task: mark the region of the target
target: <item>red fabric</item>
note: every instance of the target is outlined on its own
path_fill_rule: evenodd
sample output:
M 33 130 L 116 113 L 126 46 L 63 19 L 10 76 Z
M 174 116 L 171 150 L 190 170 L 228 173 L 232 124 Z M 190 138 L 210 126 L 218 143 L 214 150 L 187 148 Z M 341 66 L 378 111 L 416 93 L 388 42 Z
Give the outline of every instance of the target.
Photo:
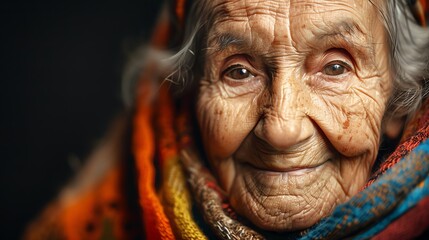
M 409 239 L 414 239 L 419 236 L 423 234 L 425 230 L 429 228 L 429 197 L 427 197 L 422 200 L 413 208 L 392 223 L 384 230 L 373 238 L 377 240 L 383 240 L 400 239 L 404 240 Z
M 426 27 L 427 25 L 427 15 L 429 15 L 429 5 L 427 1 L 428 0 L 420 0 L 415 4 L 417 5 L 416 8 L 417 8 L 416 13 L 417 16 L 416 16 L 418 20 L 423 27 Z
M 423 9 L 426 13 L 429 12 L 429 3 L 428 5 L 427 0 L 420 0 L 420 2 L 422 6 Z
M 377 171 L 373 174 L 364 188 L 366 188 L 371 185 L 374 181 L 386 171 L 393 166 L 417 146 L 424 140 L 429 138 L 429 97 L 423 103 L 420 109 L 417 113 L 409 123 L 404 133 L 402 138 L 401 143 L 395 150 L 381 165 Z

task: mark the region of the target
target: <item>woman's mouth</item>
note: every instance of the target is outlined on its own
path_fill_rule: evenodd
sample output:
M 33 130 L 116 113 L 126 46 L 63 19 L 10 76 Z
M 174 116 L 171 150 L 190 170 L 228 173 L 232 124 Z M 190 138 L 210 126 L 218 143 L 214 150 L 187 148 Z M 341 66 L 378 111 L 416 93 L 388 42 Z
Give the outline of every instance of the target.
M 293 166 L 281 167 L 272 165 L 268 166 L 257 166 L 253 164 L 249 163 L 244 163 L 244 164 L 249 166 L 250 167 L 263 172 L 271 173 L 275 173 L 286 174 L 294 176 L 304 175 L 316 170 L 321 167 L 326 163 L 332 159 L 328 159 L 318 164 L 309 165 L 297 166 Z
M 328 159 L 320 163 L 313 165 L 287 167 L 283 168 L 279 167 L 265 167 L 256 166 L 250 163 L 241 163 L 239 167 L 247 180 L 248 181 L 252 182 L 252 185 L 257 186 L 263 189 L 271 189 L 277 191 L 281 191 L 281 189 L 288 188 L 289 185 L 299 183 L 302 187 L 309 186 L 313 184 L 317 184 L 319 177 L 325 173 L 327 169 L 331 169 L 327 165 L 332 165 L 331 159 Z

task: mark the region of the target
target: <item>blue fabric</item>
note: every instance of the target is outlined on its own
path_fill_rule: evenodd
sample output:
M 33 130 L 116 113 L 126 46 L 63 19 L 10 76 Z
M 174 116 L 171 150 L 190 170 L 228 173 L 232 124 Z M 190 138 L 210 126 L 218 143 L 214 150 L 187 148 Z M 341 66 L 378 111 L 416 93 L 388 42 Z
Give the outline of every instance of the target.
M 356 239 L 367 239 L 372 236 L 373 236 L 385 228 L 394 220 L 403 214 L 409 209 L 417 204 L 421 200 L 427 196 L 429 196 L 429 177 L 425 177 L 427 178 L 422 182 L 422 187 L 416 187 L 403 201 L 400 205 L 393 210 L 393 212 L 384 217 L 375 225 L 365 232 L 356 236 Z
M 382 230 L 395 219 L 417 204 L 423 198 L 429 195 L 429 140 L 425 140 L 418 145 L 415 149 L 408 154 L 370 186 L 355 196 L 345 203 L 337 206 L 329 217 L 325 218 L 318 224 L 307 231 L 300 239 L 319 239 L 332 238 L 337 239 L 346 236 L 355 236 L 355 239 L 366 239 L 376 234 Z

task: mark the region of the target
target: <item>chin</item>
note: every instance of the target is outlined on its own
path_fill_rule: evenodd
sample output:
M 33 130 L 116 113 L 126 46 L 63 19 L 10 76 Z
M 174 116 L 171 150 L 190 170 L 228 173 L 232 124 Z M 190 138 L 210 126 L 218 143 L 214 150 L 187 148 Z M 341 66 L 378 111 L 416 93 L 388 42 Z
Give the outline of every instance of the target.
M 311 227 L 324 217 L 329 215 L 337 205 L 347 200 L 350 194 L 343 186 L 341 180 L 341 174 L 339 174 L 339 165 L 332 160 L 311 169 L 302 169 L 285 172 L 281 172 L 262 170 L 246 164 L 237 167 L 236 177 L 229 193 L 231 204 L 238 214 L 245 218 L 260 229 L 271 231 L 280 232 L 301 230 Z

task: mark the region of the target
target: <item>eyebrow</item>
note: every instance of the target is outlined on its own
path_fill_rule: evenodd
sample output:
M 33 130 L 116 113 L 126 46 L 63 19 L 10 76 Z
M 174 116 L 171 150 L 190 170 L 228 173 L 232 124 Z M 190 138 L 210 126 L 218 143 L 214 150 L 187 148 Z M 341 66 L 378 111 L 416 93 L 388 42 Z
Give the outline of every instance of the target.
M 307 46 L 313 49 L 334 48 L 344 48 L 365 62 L 370 61 L 374 61 L 374 47 L 373 43 L 369 43 L 367 35 L 353 19 L 344 19 L 331 24 L 322 29 L 318 28 L 318 31 L 314 32 L 314 35 L 305 40 Z M 232 47 L 239 51 L 255 54 L 257 55 L 258 51 L 252 43 L 253 39 L 248 39 L 247 37 L 243 37 L 238 34 L 229 32 L 222 32 L 220 33 L 214 33 L 214 35 L 208 39 L 208 44 L 210 55 L 222 52 Z
M 364 55 L 368 57 L 373 56 L 374 46 L 368 40 L 367 33 L 354 21 L 350 19 L 344 19 L 329 26 L 314 33 L 314 35 L 307 41 L 311 45 L 315 45 L 319 48 L 324 47 L 331 45 L 340 45 L 337 47 L 347 47 L 352 51 L 359 55 L 359 56 Z
M 231 33 L 219 33 L 221 34 L 216 34 L 213 37 L 209 38 L 208 45 L 210 47 L 214 47 L 213 52 L 219 52 L 223 51 L 232 46 L 233 46 L 240 49 L 246 48 L 250 48 L 247 46 L 251 45 L 248 40 L 245 39 L 237 36 Z
M 332 29 L 328 30 L 323 30 L 323 32 L 319 34 L 318 35 L 319 38 L 330 37 L 328 36 L 339 35 L 364 35 L 364 32 L 356 22 L 352 20 L 343 20 L 334 24 L 338 27 L 334 28 L 330 27 Z

